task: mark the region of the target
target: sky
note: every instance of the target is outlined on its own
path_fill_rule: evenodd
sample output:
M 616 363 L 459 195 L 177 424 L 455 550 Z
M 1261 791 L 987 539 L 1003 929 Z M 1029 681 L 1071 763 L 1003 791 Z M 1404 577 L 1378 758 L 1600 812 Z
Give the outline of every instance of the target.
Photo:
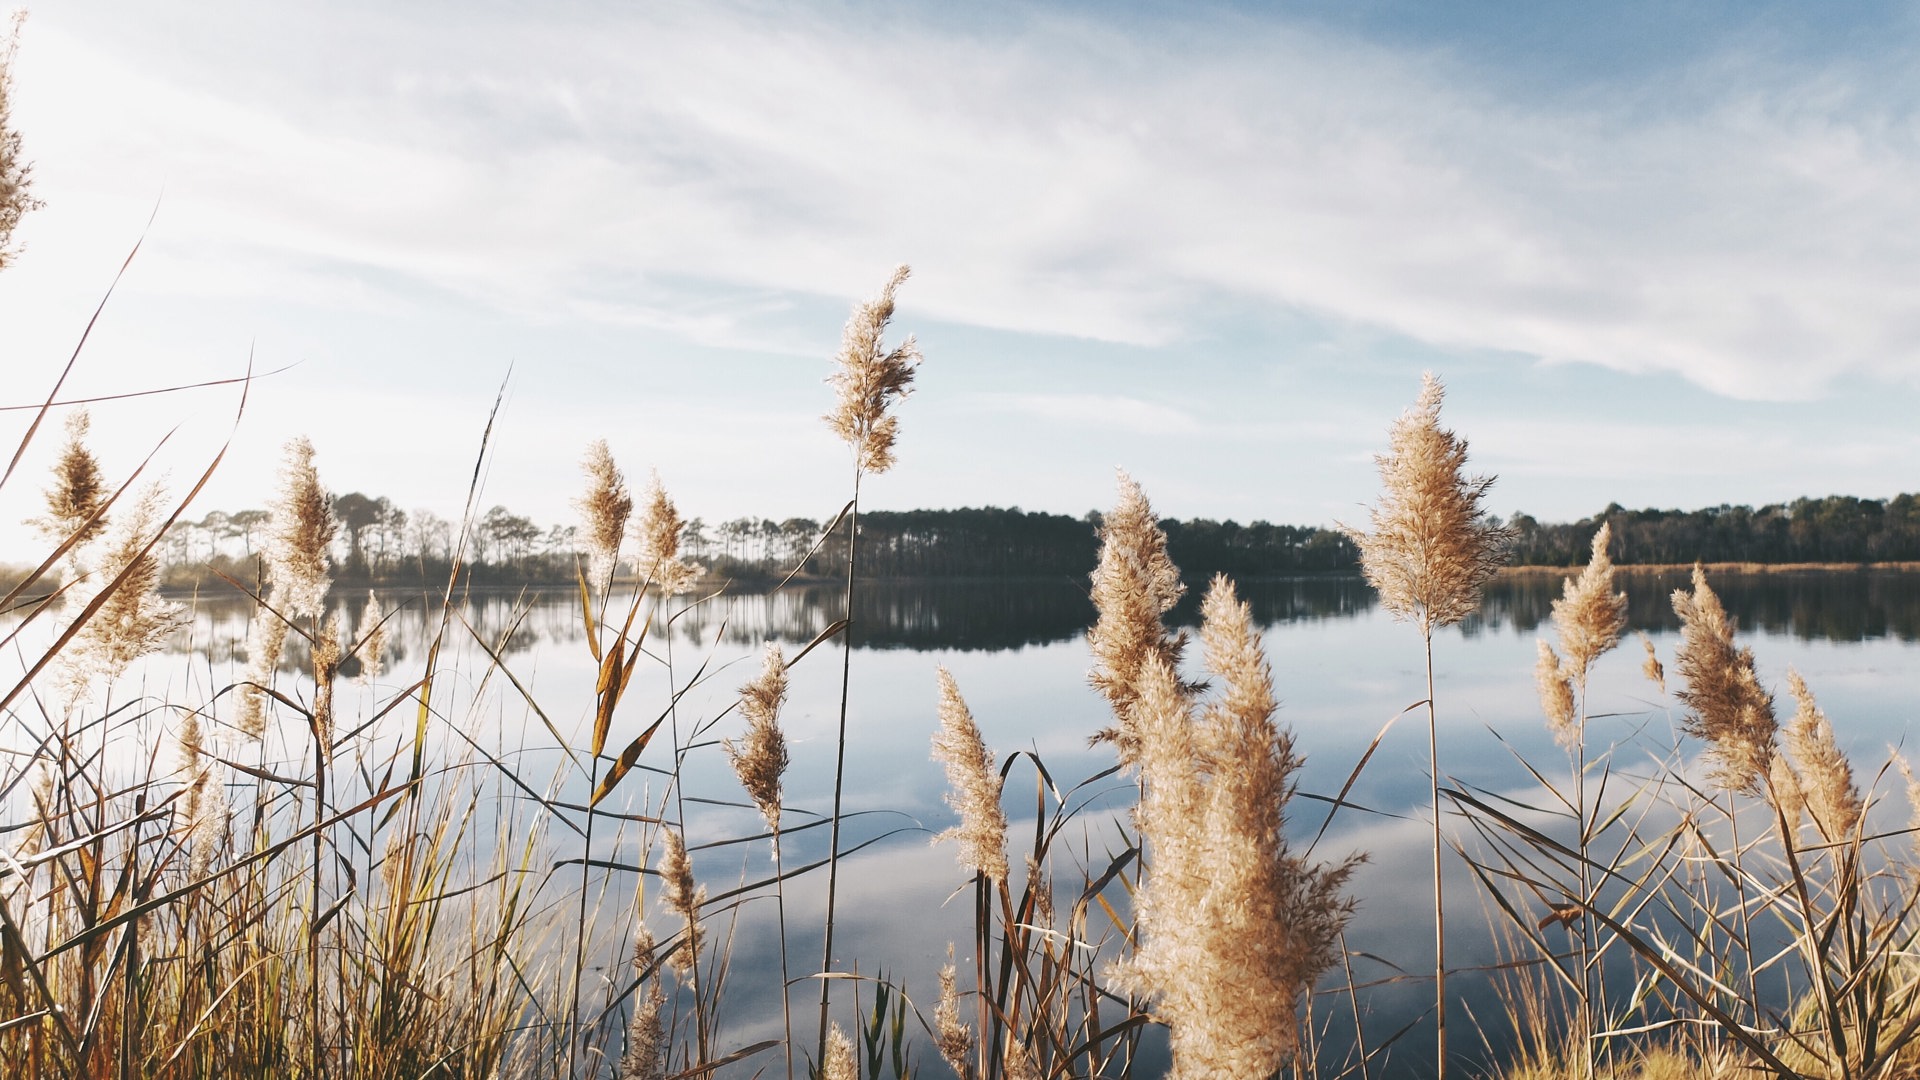
M 309 435 L 327 485 L 457 515 L 496 395 L 503 393 L 479 503 L 567 523 L 586 443 L 602 436 L 636 483 L 653 467 L 687 516 L 831 517 L 850 493 L 851 457 L 825 427 L 832 359 L 848 310 L 907 262 L 892 336 L 914 333 L 926 358 L 900 416 L 899 464 L 862 486 L 868 508 L 1015 506 L 1077 515 L 1112 502 L 1116 467 L 1137 476 L 1163 515 L 1306 524 L 1362 521 L 1379 488 L 1372 457 L 1430 369 L 1449 386 L 1442 419 L 1468 440 L 1473 470 L 1496 475 L 1490 509 L 1572 521 L 1609 505 L 1676 508 L 1920 490 L 1920 67 L 1920 13 L 1897 4 L 1332 2 L 1252 5 L 368 2 L 158 5 L 67 0 L 33 6 L 14 61 L 13 114 L 44 205 L 15 234 L 24 251 L 0 277 L 0 405 L 42 401 L 129 252 L 137 245 L 61 396 L 106 395 L 263 373 L 240 406 L 233 385 L 95 405 L 95 443 L 110 472 L 124 475 L 165 437 L 154 467 L 184 492 L 230 436 L 228 456 L 189 514 L 265 504 L 287 439 Z M 45 435 L 0 498 L 0 542 L 14 547 L 57 438 Z M 31 413 L 0 412 L 9 448 Z

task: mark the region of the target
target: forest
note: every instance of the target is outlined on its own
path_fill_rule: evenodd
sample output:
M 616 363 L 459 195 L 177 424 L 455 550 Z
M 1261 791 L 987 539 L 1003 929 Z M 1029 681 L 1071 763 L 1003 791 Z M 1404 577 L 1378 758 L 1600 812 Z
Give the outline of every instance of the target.
M 1693 510 L 1626 509 L 1616 504 L 1572 523 L 1547 523 L 1520 512 L 1505 522 L 1515 530 L 1511 565 L 1572 568 L 1584 562 L 1593 535 L 1603 523 L 1612 525 L 1611 557 L 1620 565 L 1897 563 L 1920 561 L 1920 495 L 1908 493 L 1883 500 L 1834 495 L 1763 506 L 1725 505 Z M 572 582 L 579 541 L 574 524 L 545 525 L 496 505 L 463 528 L 430 510 L 403 510 L 387 498 L 352 491 L 332 499 L 340 526 L 335 555 L 342 580 L 375 585 L 445 580 L 457 549 L 473 584 L 555 584 Z M 860 515 L 860 576 L 873 579 L 1082 578 L 1095 567 L 1100 512 L 1079 516 L 988 507 L 945 510 L 868 511 Z M 1245 578 L 1358 573 L 1357 552 L 1349 537 L 1333 528 L 1170 518 L 1160 521 L 1172 556 L 1190 581 L 1205 581 L 1217 572 Z M 685 547 L 712 580 L 746 585 L 778 581 L 797 568 L 799 578 L 830 578 L 845 562 L 846 521 L 824 537 L 821 520 L 743 517 L 714 524 L 695 518 L 687 524 Z M 267 511 L 248 509 L 178 521 L 165 541 L 166 581 L 181 588 L 220 575 L 251 581 Z

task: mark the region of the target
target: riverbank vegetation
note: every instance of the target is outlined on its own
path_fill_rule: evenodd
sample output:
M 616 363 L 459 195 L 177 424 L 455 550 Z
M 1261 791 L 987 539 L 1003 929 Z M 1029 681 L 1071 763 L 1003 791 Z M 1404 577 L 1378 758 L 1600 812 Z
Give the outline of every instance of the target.
M 1343 1078 L 1457 1073 L 1461 1044 L 1450 1044 L 1445 867 L 1466 867 L 1509 942 L 1506 998 L 1521 1049 L 1490 1067 L 1513 1080 L 1756 1075 L 1875 1080 L 1920 1068 L 1920 867 L 1905 822 L 1875 801 L 1905 764 L 1850 761 L 1808 683 L 1788 672 L 1788 720 L 1702 570 L 1664 597 L 1618 590 L 1617 552 L 1671 559 L 1631 513 L 1605 514 L 1566 552 L 1543 526 L 1484 513 L 1491 479 L 1467 474 L 1467 442 L 1441 425 L 1442 385 L 1432 377 L 1390 432 L 1369 525 L 1337 533 L 1161 521 L 1124 473 L 1113 508 L 1091 520 L 991 511 L 889 516 L 861 509 L 862 487 L 893 465 L 899 406 L 921 357 L 912 337 L 886 342 L 904 266 L 850 316 L 835 364 L 833 430 L 851 450 L 848 501 L 813 524 L 705 544 L 660 481 L 635 492 L 602 443 L 583 445 L 578 524 L 557 533 L 474 505 L 411 549 L 433 591 L 427 649 L 400 664 L 385 647 L 391 607 L 342 595 L 400 561 L 420 520 L 326 490 L 323 447 L 289 439 L 272 501 L 216 544 L 181 523 L 220 458 L 173 491 L 92 454 L 85 413 L 56 405 L 66 373 L 53 380 L 13 458 L 44 438 L 64 439 L 45 488 L 22 495 L 23 473 L 0 474 L 0 500 L 37 523 L 45 544 L 0 597 L 8 672 L 0 684 L 0 1066 L 6 1078 L 371 1078 L 808 1076 L 1036 1080 L 1069 1077 Z M 951 671 L 928 671 L 926 748 L 948 771 L 954 894 L 971 920 L 932 986 L 886 979 L 888 959 L 836 951 L 835 887 L 862 846 L 843 840 L 853 631 L 871 578 L 933 567 L 1087 575 L 1089 690 L 1105 700 L 1104 765 L 1085 778 L 1057 775 L 1037 749 L 990 746 Z M 1332 793 L 1299 790 L 1307 742 L 1285 724 L 1255 612 L 1225 573 L 1190 589 L 1196 570 L 1283 551 L 1304 562 L 1355 556 L 1390 614 L 1413 624 L 1405 656 L 1380 662 L 1428 721 L 1433 955 L 1388 958 L 1393 975 L 1363 986 L 1344 935 L 1367 909 L 1350 885 L 1367 854 L 1325 843 L 1387 728 Z M 1566 760 L 1520 761 L 1501 792 L 1455 783 L 1444 769 L 1433 633 L 1481 616 L 1482 585 L 1516 549 L 1582 563 L 1549 603 L 1536 667 L 1508 675 L 1532 690 Z M 711 597 L 703 557 L 838 581 L 841 614 L 807 642 L 737 656 L 676 654 L 670 628 Z M 527 576 L 539 557 L 576 597 L 587 707 L 561 712 L 502 632 L 479 632 L 460 595 L 482 566 Z M 235 557 L 222 584 L 251 609 L 244 665 L 199 665 L 181 678 L 135 676 L 192 613 L 161 590 L 170 543 L 204 566 Z M 1798 552 L 1900 554 L 1914 508 L 1905 498 L 1821 516 L 1726 515 Z M 838 666 L 830 801 L 788 794 L 797 756 L 782 730 L 789 682 Z M 1635 662 L 1679 735 L 1600 737 L 1589 722 L 1635 704 L 1588 700 L 1592 669 Z M 1366 1026 L 1366 996 L 1385 987 L 1433 998 L 1426 1039 Z M 1667 604 L 1679 647 L 1618 658 L 1632 603 Z M 780 974 L 735 966 L 748 937 L 769 941 Z M 506 703 L 523 710 L 536 741 L 504 741 Z M 693 692 L 729 678 L 738 694 L 706 712 Z
M 1833 495 L 1759 507 L 1723 506 L 1689 511 L 1608 509 L 1573 523 L 1541 523 L 1523 512 L 1502 523 L 1514 533 L 1508 567 L 1562 570 L 1580 564 L 1595 532 L 1608 528 L 1612 559 L 1624 570 L 1685 568 L 1701 562 L 1723 572 L 1920 564 L 1920 495 L 1903 494 L 1882 500 Z M 1086 577 L 1097 559 L 1101 512 L 1068 515 L 988 507 L 946 510 L 866 511 L 861 515 L 861 577 L 877 580 Z M 1222 572 L 1238 579 L 1360 573 L 1358 549 L 1338 528 L 1167 518 L 1158 522 L 1189 584 L 1199 584 Z M 402 510 L 387 498 L 351 492 L 335 497 L 334 514 L 340 526 L 331 551 L 340 581 L 356 585 L 420 585 L 443 581 L 452 567 L 457 525 L 428 509 Z M 787 579 L 830 581 L 845 564 L 847 521 L 821 538 L 820 520 L 740 518 L 717 523 L 687 521 L 685 547 L 710 582 L 754 589 Z M 569 584 L 584 541 L 575 525 L 544 525 L 496 505 L 468 526 L 462 572 L 474 585 Z M 177 523 L 159 550 L 168 587 L 180 589 L 204 586 L 223 576 L 250 580 L 260 573 L 260 541 L 267 510 L 214 511 Z M 623 563 L 621 577 L 631 581 L 640 571 Z

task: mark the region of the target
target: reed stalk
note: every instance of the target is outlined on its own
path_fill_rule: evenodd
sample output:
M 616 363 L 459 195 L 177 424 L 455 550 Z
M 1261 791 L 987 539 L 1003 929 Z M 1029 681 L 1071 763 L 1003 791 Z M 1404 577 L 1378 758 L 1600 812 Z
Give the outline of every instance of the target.
M 1479 607 L 1482 586 L 1504 562 L 1513 531 L 1496 523 L 1482 506 L 1494 478 L 1466 475 L 1467 443 L 1438 422 L 1445 387 L 1430 373 L 1424 376 L 1421 396 L 1390 428 L 1390 450 L 1375 458 L 1382 480 L 1382 494 L 1370 514 L 1370 530 L 1344 528 L 1360 549 L 1363 571 L 1394 619 L 1413 622 L 1421 635 L 1425 662 L 1431 792 L 1435 963 L 1436 1066 L 1438 1080 L 1444 1080 L 1448 1066 L 1443 843 L 1440 816 L 1440 781 L 1432 647 L 1433 631 L 1459 622 Z

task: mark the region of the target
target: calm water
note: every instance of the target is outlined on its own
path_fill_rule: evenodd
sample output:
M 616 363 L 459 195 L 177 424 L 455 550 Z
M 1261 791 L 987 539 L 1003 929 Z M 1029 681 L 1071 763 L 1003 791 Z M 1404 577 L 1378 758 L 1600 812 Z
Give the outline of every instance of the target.
M 965 955 L 971 909 L 950 847 L 930 848 L 927 837 L 952 823 L 941 768 L 929 759 L 938 665 L 950 669 L 997 753 L 1034 752 L 1062 786 L 1110 766 L 1110 751 L 1088 748 L 1088 736 L 1109 722 L 1103 700 L 1088 688 L 1084 628 L 1094 617 L 1081 580 L 863 586 L 854 616 L 848 767 L 846 847 L 874 841 L 842 864 L 841 962 L 901 979 L 931 1014 L 935 971 L 953 940 Z M 1717 578 L 1715 584 L 1755 653 L 1764 682 L 1782 697 L 1789 666 L 1807 678 L 1864 778 L 1903 740 L 1920 700 L 1920 575 L 1833 573 Z M 1360 580 L 1262 582 L 1242 588 L 1262 629 L 1283 713 L 1306 760 L 1302 793 L 1332 795 L 1382 729 L 1425 692 L 1419 636 L 1385 615 Z M 565 771 L 541 712 L 571 740 L 581 741 L 595 680 L 573 595 L 468 597 L 470 633 L 455 623 L 438 700 L 449 710 L 435 732 L 443 753 L 465 754 L 453 727 L 542 786 Z M 715 741 L 739 730 L 735 716 L 713 722 L 757 669 L 760 643 L 777 640 L 791 656 L 841 613 L 836 590 L 801 591 L 670 604 L 608 740 L 611 754 L 666 708 L 670 685 L 693 683 L 676 710 L 688 795 L 728 803 L 742 798 Z M 1534 649 L 1560 582 L 1557 577 L 1504 579 L 1489 592 L 1483 614 L 1435 639 L 1442 772 L 1466 786 L 1538 794 L 1515 755 L 1564 777 L 1568 761 L 1542 726 L 1533 684 Z M 1394 723 L 1349 798 L 1366 809 L 1341 811 L 1319 846 L 1328 857 L 1361 850 L 1371 858 L 1353 885 L 1361 904 L 1348 940 L 1361 982 L 1432 969 L 1425 714 Z M 830 643 L 796 666 L 784 722 L 793 748 L 786 798 L 794 824 L 830 808 L 842 649 Z M 1633 773 L 1674 744 L 1672 701 L 1640 675 L 1641 648 L 1631 638 L 1593 672 L 1589 746 L 1617 743 L 1615 767 Z M 180 646 L 196 659 L 158 658 L 145 669 L 150 693 L 203 694 L 239 676 L 247 608 L 204 598 Z M 725 1023 L 740 1043 L 778 1031 L 772 905 L 741 909 Z M 370 715 L 414 677 L 425 654 L 434 606 L 415 596 L 394 621 L 387 678 L 342 692 L 342 708 Z M 1494 961 L 1485 904 L 1458 862 L 1449 869 L 1450 965 L 1470 970 Z M 1634 629 L 1648 633 L 1670 667 L 1678 627 L 1666 598 L 1685 578 L 1625 578 Z M 1129 800 L 1129 786 L 1111 779 L 1093 789 L 1077 848 L 1098 873 Z M 1430 1004 L 1429 984 L 1405 979 L 1371 990 L 1362 1002 L 1370 1042 L 1399 1028 Z M 788 894 L 795 973 L 817 968 L 824 874 L 811 875 Z M 765 843 L 704 850 L 695 865 L 715 893 L 772 868 Z M 759 819 L 747 810 L 704 802 L 688 808 L 690 836 L 709 841 L 755 833 Z M 663 734 L 612 802 L 657 810 L 667 743 Z M 1031 824 L 1035 773 L 1022 762 L 1009 779 L 1008 813 Z M 1395 1049 L 1393 1072 L 1422 1072 L 1432 1036 L 1416 1030 Z M 1352 1018 L 1332 996 L 1317 1005 L 1331 1047 L 1351 1040 Z M 403 708 L 367 729 L 368 746 L 399 746 L 412 718 Z M 824 828 L 791 838 L 789 866 L 824 854 Z M 1311 837 L 1327 805 L 1302 797 L 1293 808 L 1294 833 Z M 633 832 L 594 844 L 596 858 L 634 860 Z M 1464 999 L 1487 1009 L 1484 978 L 1467 970 L 1455 980 Z M 473 637 L 492 642 L 527 694 L 494 672 Z M 297 758 L 304 733 L 289 731 L 268 748 Z M 1453 1044 L 1471 1057 L 1481 1041 L 1465 1023 Z M 609 896 L 631 898 L 633 879 L 616 877 Z M 1055 868 L 1060 883 L 1078 882 L 1071 860 Z M 575 774 L 562 791 L 579 800 L 586 783 Z M 1898 792 L 1885 792 L 1893 815 L 1907 814 Z M 1175 616 L 1191 623 L 1195 596 Z M 290 648 L 286 680 L 302 659 Z M 356 616 L 364 597 L 341 601 Z

